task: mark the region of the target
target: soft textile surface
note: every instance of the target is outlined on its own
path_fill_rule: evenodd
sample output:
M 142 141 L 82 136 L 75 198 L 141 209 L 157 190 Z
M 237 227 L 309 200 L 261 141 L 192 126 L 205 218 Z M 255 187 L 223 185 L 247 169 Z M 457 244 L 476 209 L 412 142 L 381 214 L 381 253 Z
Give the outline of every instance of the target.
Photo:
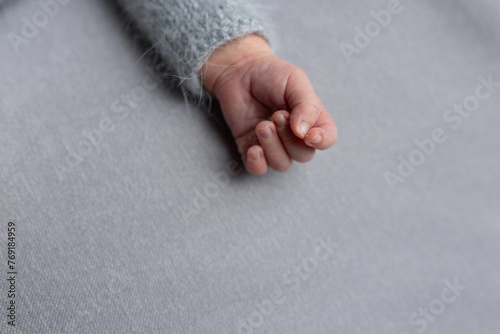
M 275 53 L 305 69 L 339 127 L 339 141 L 330 151 L 319 152 L 311 163 L 294 166 L 288 173 L 253 177 L 238 171 L 236 151 L 218 114 L 185 104 L 181 93 L 169 91 L 164 84 L 143 94 L 144 81 L 151 87 L 147 60 L 125 29 L 120 11 L 102 0 L 69 1 L 14 50 L 7 36 L 10 32 L 22 36 L 22 26 L 41 10 L 38 1 L 10 1 L 0 7 L 0 255 L 1 333 L 411 333 L 498 333 L 500 329 L 500 226 L 500 132 L 500 87 L 484 81 L 500 81 L 500 5 L 494 0 L 401 1 L 399 8 L 384 1 L 259 1 L 255 8 L 270 22 Z M 7 222 L 16 223 L 16 328 L 7 325 Z M 385 27 L 368 22 L 375 20 L 371 12 L 389 8 L 398 13 L 379 17 Z M 357 36 L 368 23 L 371 37 Z M 340 46 L 353 52 L 348 62 Z M 473 112 L 457 109 L 464 101 Z M 393 190 L 386 179 L 387 174 L 393 178 Z

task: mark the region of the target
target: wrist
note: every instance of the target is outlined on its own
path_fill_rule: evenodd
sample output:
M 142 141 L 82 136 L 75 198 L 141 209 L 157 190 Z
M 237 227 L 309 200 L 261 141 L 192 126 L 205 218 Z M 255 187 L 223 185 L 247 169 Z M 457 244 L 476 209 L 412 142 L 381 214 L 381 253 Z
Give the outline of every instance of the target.
M 216 94 L 217 88 L 223 83 L 230 73 L 256 59 L 270 55 L 272 55 L 272 51 L 266 41 L 260 36 L 253 34 L 236 39 L 229 42 L 216 49 L 209 57 L 202 68 L 201 73 L 201 77 L 204 87 L 211 93 Z

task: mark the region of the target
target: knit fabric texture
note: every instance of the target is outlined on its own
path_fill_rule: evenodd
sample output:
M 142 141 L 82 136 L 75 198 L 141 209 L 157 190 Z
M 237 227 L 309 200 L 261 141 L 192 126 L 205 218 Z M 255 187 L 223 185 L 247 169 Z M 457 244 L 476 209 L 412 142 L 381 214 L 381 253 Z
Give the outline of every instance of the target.
M 117 0 L 138 28 L 162 57 L 172 75 L 179 79 L 180 86 L 184 94 L 195 98 L 206 97 L 207 93 L 203 87 L 200 77 L 200 71 L 210 54 L 216 49 L 231 40 L 251 34 L 259 34 L 267 40 L 263 23 L 256 14 L 251 6 L 243 0 Z

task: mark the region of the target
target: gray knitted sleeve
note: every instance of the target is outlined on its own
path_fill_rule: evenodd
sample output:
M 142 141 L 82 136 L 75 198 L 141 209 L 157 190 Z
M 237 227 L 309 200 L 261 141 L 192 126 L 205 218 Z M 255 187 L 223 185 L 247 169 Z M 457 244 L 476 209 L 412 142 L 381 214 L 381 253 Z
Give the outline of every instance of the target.
M 117 0 L 137 27 L 145 36 L 167 63 L 169 68 L 181 79 L 181 87 L 186 94 L 197 97 L 202 96 L 206 93 L 203 88 L 198 74 L 211 52 L 223 44 L 233 39 L 254 33 L 259 34 L 265 38 L 263 23 L 245 0 Z

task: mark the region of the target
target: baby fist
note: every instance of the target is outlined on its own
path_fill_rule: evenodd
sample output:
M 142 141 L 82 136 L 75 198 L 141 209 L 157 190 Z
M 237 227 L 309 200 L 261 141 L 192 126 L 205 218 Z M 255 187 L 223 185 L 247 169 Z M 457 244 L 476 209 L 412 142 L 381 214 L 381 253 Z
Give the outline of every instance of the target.
M 337 138 L 337 127 L 314 90 L 306 74 L 299 68 L 274 55 L 265 41 L 257 35 L 250 35 L 226 44 L 212 53 L 202 70 L 202 78 L 206 89 L 217 97 L 220 103 L 223 115 L 231 131 L 247 171 L 257 175 L 265 174 L 270 167 L 278 171 L 285 171 L 289 169 L 293 160 L 304 162 L 308 161 L 313 157 L 315 149 L 324 150 L 333 145 Z

